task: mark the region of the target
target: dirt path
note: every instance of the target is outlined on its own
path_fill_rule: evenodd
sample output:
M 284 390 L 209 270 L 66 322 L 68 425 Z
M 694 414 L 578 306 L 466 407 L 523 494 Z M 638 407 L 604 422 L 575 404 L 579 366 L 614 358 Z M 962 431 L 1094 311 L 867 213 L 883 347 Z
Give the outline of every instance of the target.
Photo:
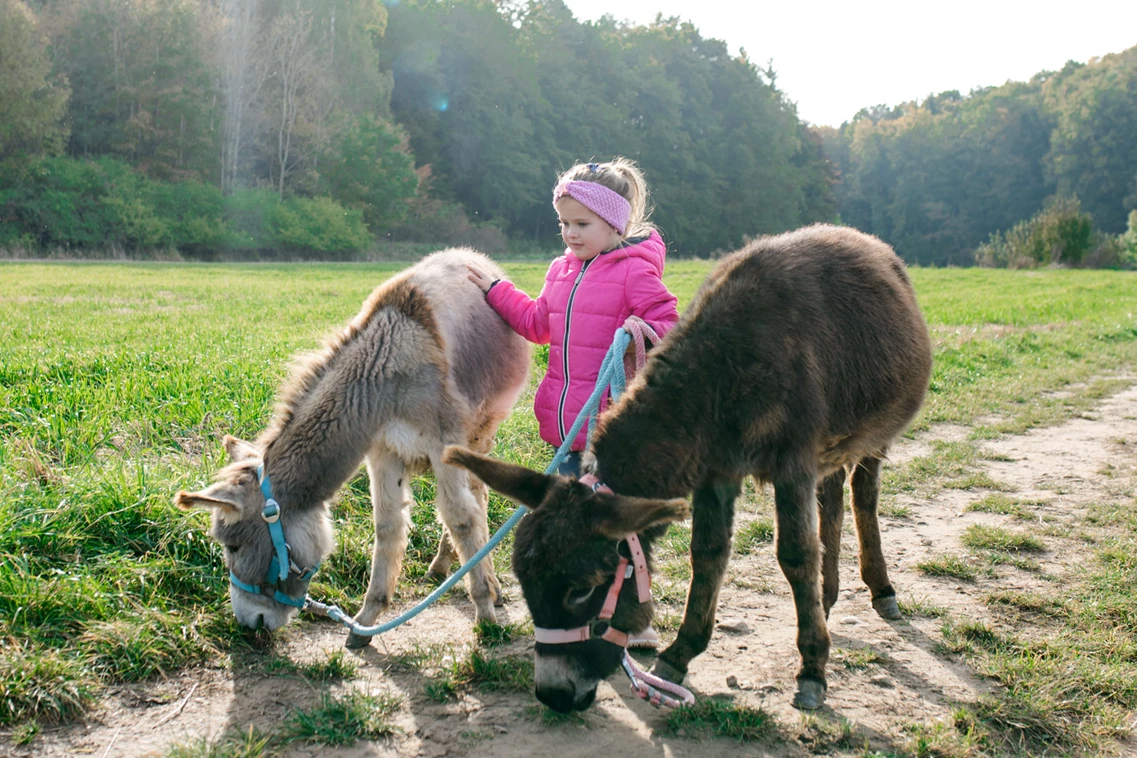
M 971 701 L 988 688 L 958 659 L 935 652 L 941 619 L 922 617 L 887 624 L 872 612 L 867 592 L 857 576 L 855 544 L 846 519 L 841 597 L 829 620 L 834 647 L 826 709 L 807 718 L 790 707 L 796 657 L 792 600 L 769 547 L 733 559 L 717 618 L 741 620 L 749 630 L 734 634 L 718 630 L 706 654 L 694 662 L 687 684 L 699 696 L 728 693 L 777 717 L 779 738 L 756 745 L 705 736 L 697 740 L 667 734 L 662 713 L 631 697 L 621 675 L 601 685 L 596 704 L 579 721 L 548 725 L 530 694 L 472 694 L 442 705 L 424 696 L 421 676 L 390 666 L 388 654 L 434 643 L 473 643 L 471 613 L 461 599 L 432 610 L 360 653 L 358 677 L 345 684 L 369 692 L 399 692 L 405 699 L 397 717 L 398 736 L 339 749 L 295 745 L 286 756 L 533 756 L 553 758 L 607 754 L 677 756 L 855 754 L 868 739 L 874 749 L 886 751 L 905 743 L 904 726 L 951 719 L 951 701 Z M 964 511 L 990 491 L 941 489 L 932 498 L 891 497 L 892 504 L 909 508 L 907 517 L 883 519 L 889 569 L 903 601 L 938 606 L 964 618 L 984 619 L 988 611 L 980 597 L 994 590 L 1054 589 L 1046 575 L 1061 575 L 1083 555 L 1072 549 L 1074 527 L 1087 504 L 1120 500 L 1124 487 L 1132 487 L 1137 466 L 1137 387 L 1137 383 L 1091 412 L 1058 427 L 982 443 L 993 459 L 985 468 L 1015 499 L 1037 501 L 1029 511 L 1047 526 L 1041 572 L 1004 566 L 973 584 L 924 576 L 915 564 L 939 554 L 966 555 L 958 537 L 971 523 L 1017 526 L 1011 517 Z M 29 750 L 0 743 L 0 754 L 125 756 L 164 755 L 172 745 L 256 728 L 271 732 L 292 706 L 311 707 L 320 692 L 305 680 L 244 673 L 220 660 L 215 668 L 189 671 L 167 681 L 117 689 L 86 725 L 44 731 Z M 291 627 L 277 649 L 296 661 L 321 660 L 342 646 L 344 634 L 328 623 L 306 621 Z M 940 429 L 920 439 L 902 442 L 893 453 L 897 463 L 928 452 L 930 440 L 965 437 L 967 429 Z M 842 718 L 856 727 L 856 748 L 819 744 L 827 733 L 839 732 Z M 511 577 L 504 577 L 510 597 L 502 621 L 525 621 L 524 607 Z M 531 642 L 523 639 L 497 652 L 528 656 Z

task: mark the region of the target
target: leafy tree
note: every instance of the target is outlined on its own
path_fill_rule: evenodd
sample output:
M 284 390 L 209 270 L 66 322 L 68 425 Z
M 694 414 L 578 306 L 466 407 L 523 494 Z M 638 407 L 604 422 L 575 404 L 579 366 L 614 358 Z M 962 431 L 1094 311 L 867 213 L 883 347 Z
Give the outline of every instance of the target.
M 330 74 L 330 89 L 347 116 L 389 118 L 393 79 L 390 73 L 382 70 L 380 64 L 380 50 L 388 23 L 388 13 L 383 0 L 307 0 L 305 5 L 313 10 L 314 18 L 313 30 L 325 51 L 323 56 Z
M 360 211 L 364 221 L 373 232 L 380 232 L 405 218 L 408 202 L 414 197 L 418 182 L 413 165 L 414 159 L 406 149 L 406 134 L 397 125 L 374 118 L 361 117 L 334 143 L 322 161 L 321 178 L 328 193 L 346 207 Z
M 1061 194 L 1076 194 L 1105 231 L 1118 234 L 1125 228 L 1127 211 L 1137 199 L 1137 110 L 1137 46 L 1124 52 L 1093 60 L 1087 65 L 1069 64 L 1059 75 L 1049 78 L 1044 87 L 1049 105 L 1057 119 L 1045 165 Z
M 268 28 L 264 53 L 269 67 L 268 80 L 262 90 L 262 147 L 268 160 L 269 172 L 282 200 L 284 196 L 286 183 L 290 176 L 306 164 L 325 105 L 323 94 L 326 90 L 321 74 L 320 55 L 312 38 L 313 15 L 305 9 L 297 8 L 280 14 Z
M 744 56 L 731 56 L 723 42 L 703 38 L 691 24 L 661 17 L 645 27 L 619 23 L 608 17 L 592 23 L 579 23 L 560 0 L 534 0 L 496 5 L 485 0 L 457 0 L 451 3 L 411 0 L 392 7 L 384 63 L 394 74 L 393 112 L 408 133 L 419 167 L 429 167 L 440 198 L 460 202 L 477 217 L 499 223 L 514 234 L 538 240 L 556 238 L 555 218 L 549 208 L 549 188 L 559 171 L 578 161 L 628 155 L 644 169 L 654 194 L 656 220 L 677 252 L 706 252 L 736 246 L 748 235 L 786 230 L 811 220 L 834 217 L 829 173 L 817 144 L 773 82 L 773 72 L 759 70 Z
M 22 155 L 55 154 L 61 151 L 68 132 L 61 123 L 69 93 L 65 79 L 52 74 L 51 63 L 46 50 L 46 39 L 39 29 L 35 17 L 23 0 L 0 0 L 0 162 Z
M 464 0 L 452 3 L 412 0 L 390 7 L 388 43 L 383 50 L 384 62 L 394 74 L 393 112 L 407 130 L 419 165 L 429 165 L 443 199 L 457 199 L 478 219 L 495 219 L 508 227 L 520 226 L 527 210 L 546 205 L 546 195 L 551 178 L 544 172 L 546 153 L 539 126 L 545 109 L 531 61 L 518 44 L 517 31 L 491 0 Z
M 827 137 L 826 148 L 840 172 L 839 207 L 842 220 L 889 240 L 908 261 L 936 265 L 970 261 L 973 248 L 988 236 L 1035 212 L 1053 188 L 1046 181 L 1040 164 L 1049 144 L 1051 122 L 1041 107 L 1038 82 L 976 91 L 965 97 L 951 91 L 891 109 L 863 110 L 853 121 Z
M 217 178 L 217 67 L 214 58 L 217 23 L 209 6 L 189 0 L 61 0 L 53 9 L 53 47 L 56 68 L 67 76 L 73 88 L 68 110 L 71 127 L 70 154 L 86 156 L 113 155 L 132 162 L 154 178 Z

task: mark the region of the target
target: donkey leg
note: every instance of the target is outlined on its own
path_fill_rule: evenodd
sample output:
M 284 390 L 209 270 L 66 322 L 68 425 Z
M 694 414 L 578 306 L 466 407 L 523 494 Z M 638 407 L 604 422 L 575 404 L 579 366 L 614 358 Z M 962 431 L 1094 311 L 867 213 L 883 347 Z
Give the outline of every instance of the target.
M 471 491 L 465 469 L 451 466 L 441 461 L 441 449 L 431 456 L 431 464 L 435 474 L 437 484 L 436 507 L 462 562 L 466 562 L 485 545 L 489 537 L 486 513 Z M 487 557 L 467 573 L 467 589 L 475 607 L 476 622 L 496 623 L 494 603 L 501 591 L 489 579 L 493 574 L 491 556 Z
M 690 661 L 706 649 L 713 632 L 718 596 L 730 555 L 734 502 L 741 490 L 741 482 L 724 480 L 703 486 L 694 492 L 692 504 L 691 563 L 693 576 L 689 590 L 683 620 L 674 642 L 660 654 L 653 668 L 655 674 L 676 683 L 681 682 L 686 675 Z
M 813 501 L 816 496 L 816 479 L 803 472 L 774 481 L 777 530 L 776 550 L 779 564 L 790 585 L 794 598 L 798 624 L 797 645 L 803 662 L 797 676 L 797 691 L 792 704 L 799 709 L 811 710 L 821 707 L 824 701 L 826 686 L 825 670 L 830 648 L 830 640 L 821 599 L 820 576 L 821 560 L 816 508 Z
M 448 531 L 443 527 L 437 552 L 430 565 L 426 577 L 427 582 L 436 584 L 444 581 L 449 574 L 451 567 L 458 556 Z
M 409 501 L 407 471 L 403 461 L 390 452 L 371 451 L 367 456 L 375 529 L 371 573 L 362 608 L 353 618 L 359 625 L 370 626 L 389 607 L 395 591 L 407 543 L 408 515 L 405 510 Z M 351 632 L 345 644 L 349 649 L 358 649 L 366 646 L 372 638 Z
M 483 522 L 488 522 L 488 489 L 484 483 L 473 474 L 468 472 L 467 474 L 471 493 L 474 497 Z M 486 565 L 486 580 L 492 592 L 494 605 L 500 607 L 504 605 L 504 596 L 499 582 L 494 571 L 493 554 L 491 551 L 482 562 Z
M 854 468 L 851 484 L 853 509 L 859 542 L 859 554 L 861 577 L 870 590 L 873 608 L 883 618 L 893 620 L 902 618 L 896 598 L 896 593 L 889 581 L 882 549 L 878 517 L 880 458 L 865 457 Z
M 487 456 L 495 443 L 497 429 L 506 416 L 490 412 L 481 418 L 471 434 L 468 443 L 469 449 Z M 489 489 L 475 474 L 467 472 L 469 487 L 478 504 L 483 520 L 488 520 L 488 509 Z M 487 580 L 494 595 L 494 605 L 500 607 L 504 605 L 504 595 L 494 569 L 492 552 L 485 557 L 487 568 Z
M 438 551 L 430 566 L 426 580 L 437 583 L 443 581 L 449 574 L 451 566 L 458 557 L 453 540 L 447 530 L 444 528 Z M 486 415 L 476 424 L 467 443 L 467 448 L 486 455 L 493 445 L 497 428 L 503 419 L 492 415 Z M 488 491 L 485 485 L 470 473 L 469 478 L 471 491 L 483 512 L 488 512 Z M 502 605 L 500 586 L 495 576 L 491 571 L 490 578 L 497 597 L 495 605 Z
M 820 538 L 822 550 L 822 590 L 824 611 L 827 618 L 838 597 L 839 589 L 839 559 L 841 544 L 841 534 L 844 516 L 844 486 L 846 475 L 845 469 L 840 469 L 824 479 L 817 487 L 818 508 L 820 519 Z

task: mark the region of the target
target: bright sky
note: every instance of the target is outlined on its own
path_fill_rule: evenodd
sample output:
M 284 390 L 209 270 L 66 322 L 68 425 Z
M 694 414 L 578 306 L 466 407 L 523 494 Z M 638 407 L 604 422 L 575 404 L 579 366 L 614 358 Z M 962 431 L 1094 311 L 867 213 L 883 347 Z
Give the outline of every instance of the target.
M 564 0 L 578 20 L 594 20 L 607 13 L 637 23 L 651 22 L 658 12 L 692 22 L 704 37 L 725 40 L 733 54 L 743 47 L 752 61 L 764 68 L 772 58 L 779 88 L 797 105 L 800 118 L 815 124 L 839 126 L 862 108 L 880 104 L 893 105 L 952 89 L 965 95 L 974 88 L 1030 79 L 1038 71 L 1059 69 L 1069 60 L 1082 62 L 1137 45 L 1137 0 L 985 0 L 959 0 L 953 3 L 923 3 L 916 0 L 781 0 L 774 2 L 742 0 Z

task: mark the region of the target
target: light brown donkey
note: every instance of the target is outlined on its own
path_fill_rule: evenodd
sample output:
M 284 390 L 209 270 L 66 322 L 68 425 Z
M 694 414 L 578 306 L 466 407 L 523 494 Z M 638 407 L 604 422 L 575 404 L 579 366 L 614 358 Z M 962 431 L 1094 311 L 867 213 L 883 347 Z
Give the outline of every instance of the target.
M 201 507 L 213 510 L 211 534 L 223 547 L 230 574 L 230 599 L 240 624 L 278 629 L 298 612 L 314 569 L 331 550 L 333 542 L 328 501 L 366 458 L 374 513 L 375 533 L 371 575 L 363 606 L 354 619 L 362 626 L 371 626 L 392 600 L 406 545 L 411 471 L 429 464 L 437 480 L 436 507 L 446 530 L 430 573 L 443 578 L 457 554 L 464 562 L 488 541 L 485 486 L 465 471 L 442 462 L 443 447 L 458 443 L 486 453 L 497 428 L 526 384 L 530 357 L 528 343 L 510 329 L 485 302 L 482 292 L 466 278 L 467 264 L 500 277 L 500 269 L 486 257 L 468 249 L 451 249 L 434 254 L 376 288 L 353 321 L 320 352 L 299 366 L 283 390 L 272 423 L 253 444 L 227 435 L 224 442 L 231 461 L 211 487 L 196 493 L 178 492 L 173 502 L 183 509 Z M 500 602 L 500 587 L 488 559 L 468 574 L 467 585 L 479 620 L 495 620 L 494 604 Z M 350 647 L 366 646 L 369 638 L 353 635 L 347 640 Z
M 618 668 L 624 651 L 601 633 L 642 631 L 652 619 L 652 604 L 639 602 L 635 582 L 623 582 L 613 616 L 608 596 L 627 534 L 636 532 L 647 556 L 669 522 L 686 517 L 689 507 L 680 498 L 692 493 L 691 581 L 683 622 L 673 643 L 659 655 L 654 672 L 679 683 L 693 658 L 706 649 L 712 633 L 719 590 L 729 558 L 735 500 L 747 475 L 774 484 L 778 560 L 795 599 L 800 660 L 795 705 L 809 710 L 823 705 L 830 640 L 825 618 L 836 599 L 844 484 L 849 478 L 860 549 L 861 576 L 870 589 L 874 608 L 884 618 L 899 618 L 898 605 L 886 572 L 877 519 L 880 460 L 920 407 L 931 375 L 931 344 L 903 263 L 884 242 L 847 228 L 816 226 L 779 236 L 763 238 L 723 260 L 710 275 L 676 327 L 662 341 L 624 395 L 599 420 L 585 464 L 604 487 L 541 474 L 462 450 L 449 449 L 446 460 L 469 468 L 493 488 L 534 508 L 517 529 L 512 563 L 538 631 L 535 672 L 537 697 L 561 712 L 586 708 L 594 699 L 598 680 Z

